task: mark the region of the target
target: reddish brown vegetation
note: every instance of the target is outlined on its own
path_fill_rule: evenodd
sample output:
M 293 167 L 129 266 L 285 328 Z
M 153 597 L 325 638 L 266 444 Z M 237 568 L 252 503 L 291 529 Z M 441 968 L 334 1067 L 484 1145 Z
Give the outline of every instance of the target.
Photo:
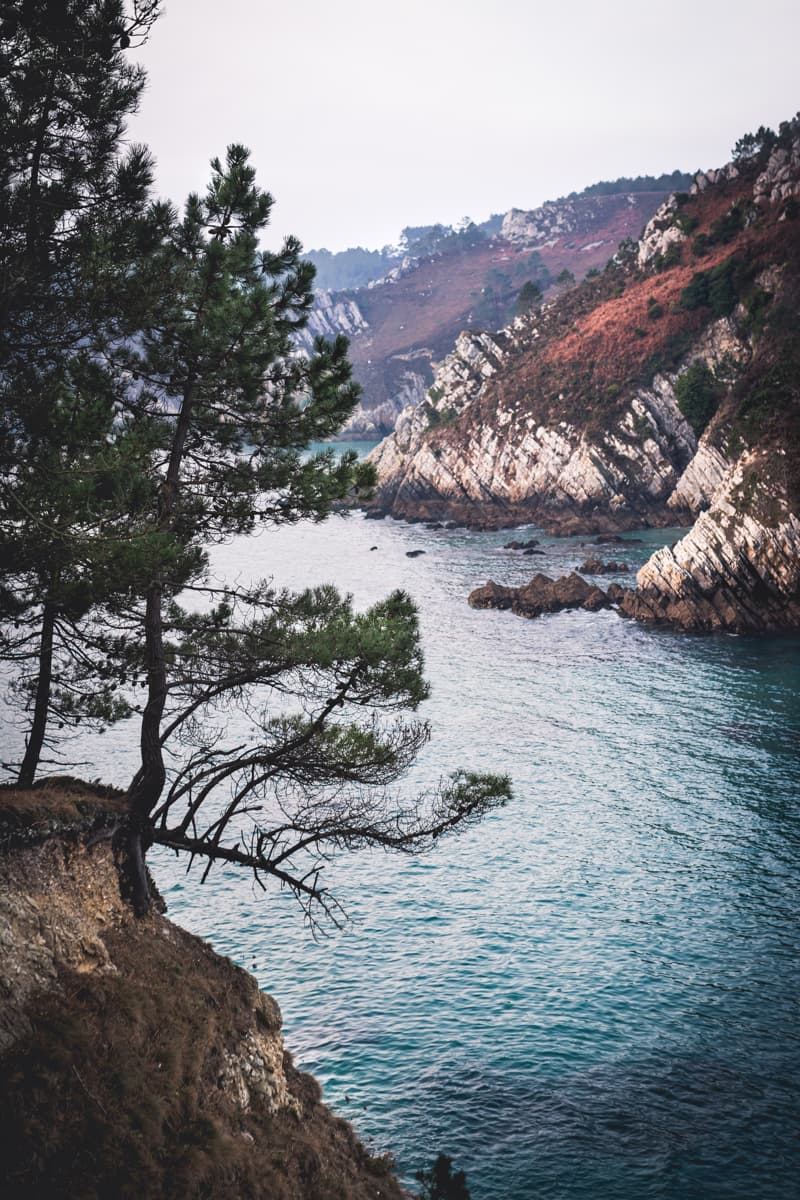
M 480 243 L 469 249 L 421 261 L 413 270 L 395 282 L 359 291 L 357 300 L 370 328 L 352 339 L 349 354 L 371 403 L 380 401 L 386 394 L 384 375 L 386 360 L 409 356 L 411 362 L 445 357 L 461 330 L 482 326 L 473 316 L 489 272 L 497 271 L 514 277 L 507 299 L 511 300 L 526 278 L 526 265 L 533 260 L 546 267 L 554 279 L 566 268 L 580 280 L 589 270 L 603 267 L 622 239 L 638 237 L 646 221 L 663 197 L 662 193 L 638 193 L 634 205 L 611 207 L 607 221 L 588 233 L 568 235 L 537 251 L 524 250 L 502 241 Z
M 502 373 L 487 388 L 481 403 L 481 419 L 490 420 L 497 406 L 519 408 L 546 424 L 566 420 L 585 428 L 607 423 L 608 416 L 627 404 L 631 388 L 648 382 L 657 371 L 675 368 L 689 345 L 709 322 L 708 309 L 689 311 L 680 305 L 681 294 L 696 273 L 709 270 L 735 255 L 745 266 L 751 280 L 761 268 L 784 257 L 797 238 L 796 222 L 778 222 L 779 210 L 768 210 L 756 224 L 741 231 L 731 243 L 714 245 L 701 257 L 694 256 L 691 237 L 710 231 L 713 224 L 752 185 L 749 180 L 736 191 L 732 183 L 687 201 L 684 211 L 699 220 L 692 236 L 681 246 L 681 262 L 662 272 L 644 274 L 610 266 L 599 280 L 586 282 L 580 289 L 563 297 L 541 323 L 541 338 L 529 350 L 511 359 Z M 444 438 L 463 436 L 462 426 L 437 434 Z M 651 319 L 649 302 L 656 302 L 662 311 L 658 319 Z

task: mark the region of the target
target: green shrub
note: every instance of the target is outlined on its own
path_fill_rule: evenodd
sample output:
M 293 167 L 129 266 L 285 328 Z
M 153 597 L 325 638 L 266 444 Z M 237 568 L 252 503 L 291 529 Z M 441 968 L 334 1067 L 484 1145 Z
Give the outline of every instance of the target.
M 681 292 L 680 301 L 681 307 L 691 311 L 701 307 L 709 306 L 716 317 L 728 315 L 733 311 L 738 300 L 738 292 L 736 280 L 736 272 L 737 264 L 735 258 L 729 258 L 708 271 L 695 274 L 690 282 Z
M 709 246 L 709 239 L 706 233 L 701 232 L 694 237 L 691 244 L 693 253 L 695 257 L 702 257 L 708 252 Z
M 697 437 L 701 436 L 716 410 L 718 398 L 717 388 L 713 374 L 705 363 L 699 362 L 690 366 L 675 382 L 675 393 L 679 409 L 692 427 Z
M 745 210 L 741 204 L 735 202 L 730 209 L 712 224 L 710 236 L 710 242 L 717 244 L 725 244 L 733 239 L 740 230 L 744 228 L 746 219 Z
M 699 219 L 695 216 L 680 212 L 675 216 L 675 224 L 684 234 L 689 235 L 699 226 Z
M 747 323 L 751 332 L 757 335 L 763 332 L 767 317 L 767 312 L 772 300 L 772 295 L 761 288 L 755 287 L 744 300 L 744 304 L 747 311 Z
M 648 310 L 647 315 L 650 320 L 659 320 L 664 314 L 665 310 L 663 305 L 651 298 L 648 302 Z

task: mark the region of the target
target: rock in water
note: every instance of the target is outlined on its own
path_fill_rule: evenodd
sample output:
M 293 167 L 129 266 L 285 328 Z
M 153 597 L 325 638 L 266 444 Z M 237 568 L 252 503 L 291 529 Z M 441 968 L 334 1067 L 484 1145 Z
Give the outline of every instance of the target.
M 607 574 L 620 574 L 627 573 L 629 569 L 627 564 L 623 561 L 610 560 L 607 562 L 597 559 L 588 558 L 578 567 L 578 571 L 582 574 L 598 575 Z
M 520 587 L 507 587 L 491 581 L 469 593 L 468 602 L 474 608 L 503 610 L 508 609 L 521 616 L 535 618 L 545 613 L 577 608 L 594 611 L 611 605 L 607 595 L 599 588 L 588 583 L 574 572 L 569 575 L 553 579 L 541 573 L 534 576 L 529 583 Z

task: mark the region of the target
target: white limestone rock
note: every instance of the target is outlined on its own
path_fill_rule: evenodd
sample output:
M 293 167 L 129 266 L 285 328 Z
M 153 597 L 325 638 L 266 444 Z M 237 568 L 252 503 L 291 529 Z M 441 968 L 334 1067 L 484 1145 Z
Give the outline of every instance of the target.
M 771 153 L 765 169 L 757 178 L 753 187 L 753 198 L 755 203 L 762 207 L 781 202 L 792 196 L 800 197 L 800 136 L 792 142 L 790 149 L 776 147 Z
M 646 226 L 638 247 L 637 261 L 641 269 L 650 265 L 657 256 L 665 254 L 671 245 L 677 245 L 686 240 L 686 235 L 674 222 L 679 207 L 677 198 L 674 193 L 661 205 Z

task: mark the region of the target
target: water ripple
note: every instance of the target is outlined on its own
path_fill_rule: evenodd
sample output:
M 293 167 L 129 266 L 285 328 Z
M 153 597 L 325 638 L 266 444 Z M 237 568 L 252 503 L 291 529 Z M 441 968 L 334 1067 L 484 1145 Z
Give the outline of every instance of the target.
M 418 600 L 432 697 L 424 708 L 436 734 L 406 786 L 422 786 L 461 764 L 510 772 L 516 793 L 509 807 L 421 860 L 399 860 L 375 853 L 353 854 L 330 874 L 354 921 L 344 933 L 316 943 L 308 937 L 290 898 L 276 890 L 264 901 L 244 878 L 220 870 L 203 889 L 166 855 L 155 866 L 174 916 L 254 971 L 283 1007 L 287 1044 L 323 1082 L 327 1100 L 377 1146 L 393 1148 L 409 1175 L 442 1149 L 467 1171 L 474 1200 L 784 1200 L 797 1195 L 800 955 L 797 915 L 800 771 L 800 639 L 693 638 L 644 630 L 608 612 L 558 614 L 535 621 L 467 608 L 466 592 L 487 578 L 520 583 L 536 571 L 570 570 L 585 554 L 578 541 L 554 542 L 540 534 L 544 557 L 522 558 L 501 549 L 508 535 L 422 529 L 355 518 L 281 531 L 218 551 L 219 566 L 235 574 L 270 575 L 289 587 L 331 579 L 365 604 L 402 585 Z M 108 734 L 97 770 L 125 781 L 130 771 L 129 732 Z M 615 551 L 636 569 L 671 533 L 661 531 Z

